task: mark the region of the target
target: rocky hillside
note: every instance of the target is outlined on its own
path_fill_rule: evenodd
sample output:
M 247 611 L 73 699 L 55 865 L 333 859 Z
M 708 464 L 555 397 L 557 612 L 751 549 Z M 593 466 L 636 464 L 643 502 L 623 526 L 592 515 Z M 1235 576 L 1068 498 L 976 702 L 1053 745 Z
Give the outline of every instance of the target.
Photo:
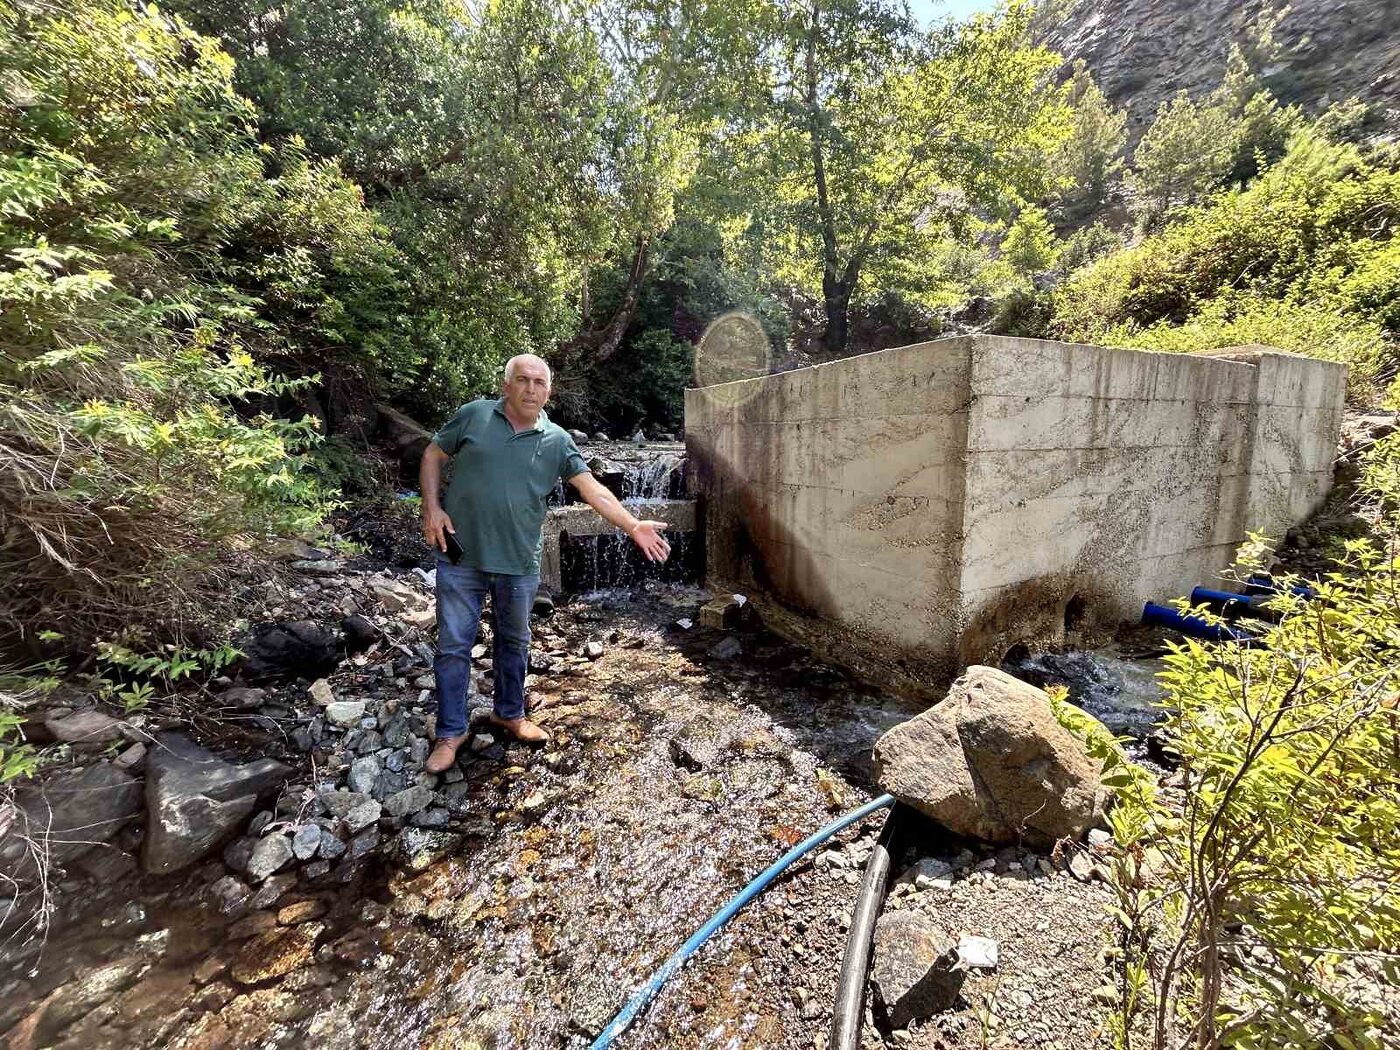
M 1181 89 L 1198 96 L 1219 84 L 1232 43 L 1249 46 L 1250 29 L 1265 15 L 1283 6 L 1259 0 L 1145 0 L 1129 4 L 1116 0 L 1066 0 L 1063 18 L 1047 31 L 1047 43 L 1072 59 L 1084 58 L 1107 97 L 1129 111 L 1129 132 L 1135 142 L 1149 125 L 1160 103 Z M 1293 0 L 1273 33 L 1281 54 L 1263 67 L 1267 82 L 1283 101 L 1297 101 L 1314 110 L 1354 95 L 1383 109 L 1387 131 L 1400 131 L 1400 3 L 1395 0 Z

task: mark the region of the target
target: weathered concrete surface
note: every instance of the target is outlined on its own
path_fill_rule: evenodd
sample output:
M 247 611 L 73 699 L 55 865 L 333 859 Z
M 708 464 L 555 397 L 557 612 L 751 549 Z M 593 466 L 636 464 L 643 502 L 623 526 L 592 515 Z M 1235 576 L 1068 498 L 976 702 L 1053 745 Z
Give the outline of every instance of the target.
M 1277 536 L 1319 504 L 1329 487 L 1345 382 L 1344 367 L 1251 346 L 1220 356 L 1149 353 L 992 336 L 968 336 L 890 350 L 736 384 L 686 391 L 687 451 L 705 511 L 708 583 L 751 596 L 769 624 L 876 679 L 916 693 L 932 693 L 971 662 L 996 663 L 1013 643 L 1063 641 L 1067 618 L 1091 628 L 1137 618 L 1144 600 L 1174 597 L 1226 567 L 1248 530 Z

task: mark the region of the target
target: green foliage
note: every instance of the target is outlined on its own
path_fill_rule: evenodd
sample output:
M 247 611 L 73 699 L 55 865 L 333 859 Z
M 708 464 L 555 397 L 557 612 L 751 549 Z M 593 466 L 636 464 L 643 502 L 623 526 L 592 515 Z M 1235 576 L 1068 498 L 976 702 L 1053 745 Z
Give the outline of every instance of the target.
M 810 295 L 822 294 L 828 317 L 827 352 L 844 353 L 849 305 L 863 282 L 880 292 L 893 291 L 910 301 L 942 292 L 944 280 L 927 262 L 979 209 L 1004 218 L 1014 200 L 1039 197 L 1054 179 L 1044 160 L 1067 132 L 1067 108 L 1049 80 L 1058 60 L 1049 51 L 1025 46 L 1026 8 L 1016 4 L 999 14 L 920 33 L 901 7 L 878 0 L 845 0 L 821 7 L 773 2 L 763 23 L 777 28 L 756 74 L 751 115 L 717 160 L 743 186 L 747 209 L 744 231 L 764 252 L 763 270 Z
M 350 313 L 344 296 L 387 249 L 354 189 L 330 166 L 310 160 L 292 144 L 271 152 L 252 138 L 249 107 L 230 90 L 230 62 L 214 43 L 154 9 L 134 10 L 116 0 L 76 0 L 40 8 L 0 2 L 0 73 L 14 104 L 0 109 L 0 473 L 0 622 L 24 640 L 55 627 L 77 648 L 135 622 L 176 624 L 217 614 L 207 570 L 224 546 L 274 531 L 310 527 L 321 491 L 304 466 L 316 436 L 311 423 L 274 418 L 256 408 L 295 389 L 260 364 L 296 353 L 302 361 L 336 354 Z
M 1167 690 L 1165 733 L 1181 760 L 1179 783 L 1169 799 L 1133 789 L 1122 793 L 1120 806 L 1139 827 L 1116 874 L 1121 916 L 1128 925 L 1129 968 L 1146 976 L 1142 1015 L 1129 1003 L 1119 1032 L 1122 1041 L 1145 1028 L 1154 1046 L 1383 1047 L 1386 1025 L 1349 967 L 1393 983 L 1400 935 L 1400 661 L 1400 521 L 1393 517 L 1400 443 L 1391 436 L 1369 456 L 1362 483 L 1370 498 L 1390 505 L 1390 513 L 1372 537 L 1347 542 L 1344 560 L 1314 586 L 1316 595 L 1308 600 L 1287 591 L 1296 579 L 1281 577 L 1284 593 L 1270 604 L 1282 618 L 1251 648 L 1190 640 L 1173 648 L 1162 678 Z M 1258 547 L 1240 558 L 1246 570 L 1258 564 Z
M 145 648 L 143 632 L 127 631 L 124 644 L 112 641 L 100 641 L 97 646 L 98 664 L 105 670 L 98 680 L 99 692 L 104 698 L 120 701 L 128 712 L 142 709 L 157 695 L 173 692 L 183 680 L 217 675 L 234 662 L 243 653 L 227 644 L 211 648 L 195 648 L 167 643 L 153 651 Z
M 1150 225 L 1175 208 L 1196 203 L 1223 186 L 1244 183 L 1284 153 L 1291 136 L 1304 126 L 1301 111 L 1296 107 L 1282 107 L 1261 81 L 1239 47 L 1233 48 L 1222 84 L 1202 100 L 1194 100 L 1182 92 L 1162 104 L 1153 122 L 1135 150 L 1130 185 L 1137 200 L 1137 212 Z
M 1097 260 L 1071 276 L 1056 292 L 1053 328 L 1061 338 L 1183 351 L 1258 342 L 1351 364 L 1354 393 L 1362 396 L 1395 368 L 1394 341 L 1400 333 L 1400 248 L 1392 235 L 1400 212 L 1400 172 L 1383 160 L 1367 160 L 1355 146 L 1327 142 L 1313 131 L 1296 134 L 1286 153 L 1245 189 L 1222 192 L 1206 203 L 1179 212 L 1163 231 Z
M 1065 219 L 1075 220 L 1093 213 L 1107 203 L 1110 184 L 1123 167 L 1123 155 L 1126 144 L 1126 113 L 1113 107 L 1094 82 L 1084 60 L 1077 60 L 1068 85 L 1068 102 L 1071 108 L 1069 134 L 1050 157 L 1062 185 L 1055 195 L 1057 210 Z
M 1001 248 L 1002 256 L 1019 277 L 1027 279 L 1037 274 L 1051 270 L 1055 265 L 1059 252 L 1055 236 L 1044 209 L 1035 205 L 1025 205 L 1004 236 Z

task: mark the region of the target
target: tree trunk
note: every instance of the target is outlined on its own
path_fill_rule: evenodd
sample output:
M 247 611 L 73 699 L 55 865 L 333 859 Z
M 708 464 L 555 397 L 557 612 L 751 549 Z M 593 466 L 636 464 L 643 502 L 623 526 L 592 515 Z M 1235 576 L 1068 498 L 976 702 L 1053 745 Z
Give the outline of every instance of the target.
M 823 340 L 825 354 L 828 359 L 835 359 L 845 355 L 849 339 L 849 310 L 851 297 L 854 290 L 854 274 L 840 279 L 827 272 L 823 277 L 823 289 L 826 318 L 826 327 Z
M 610 319 L 601 328 L 588 328 L 560 346 L 562 358 L 568 360 L 586 356 L 595 361 L 605 361 L 615 353 L 636 315 L 640 302 L 640 295 L 649 267 L 650 239 L 640 235 L 636 241 L 632 260 L 621 301 Z

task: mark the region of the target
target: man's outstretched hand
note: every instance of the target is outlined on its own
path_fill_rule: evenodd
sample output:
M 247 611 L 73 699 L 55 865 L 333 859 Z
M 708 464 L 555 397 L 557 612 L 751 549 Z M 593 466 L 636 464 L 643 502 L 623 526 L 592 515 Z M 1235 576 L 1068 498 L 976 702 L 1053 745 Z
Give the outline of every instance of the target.
M 450 517 L 441 507 L 425 507 L 422 515 L 424 540 L 430 547 L 443 552 L 447 551 L 445 532 L 455 533 Z
M 661 536 L 661 532 L 667 528 L 666 522 L 645 520 L 639 521 L 631 533 L 631 538 L 651 562 L 663 562 L 667 560 L 671 549 L 669 543 Z

